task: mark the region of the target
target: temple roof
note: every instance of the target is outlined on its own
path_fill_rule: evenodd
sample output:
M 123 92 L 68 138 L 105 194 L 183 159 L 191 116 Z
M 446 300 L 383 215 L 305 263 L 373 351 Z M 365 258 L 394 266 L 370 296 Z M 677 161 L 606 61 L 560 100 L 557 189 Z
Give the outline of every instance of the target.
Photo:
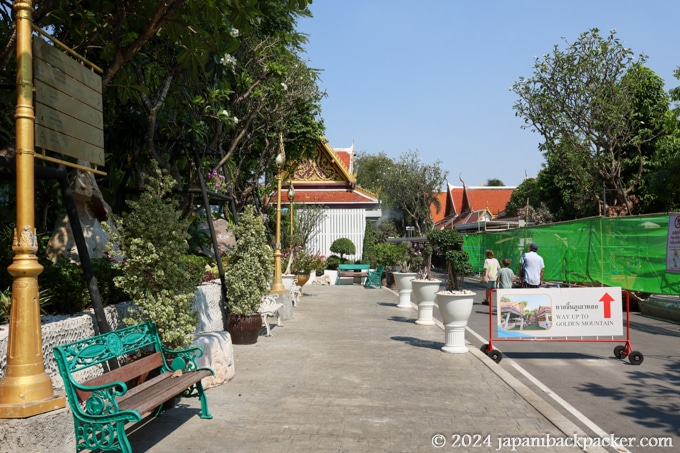
M 354 144 L 349 148 L 332 148 L 323 136 L 317 144 L 311 156 L 296 163 L 295 168 L 291 174 L 284 176 L 285 183 L 282 192 L 282 203 L 289 204 L 287 192 L 291 180 L 295 190 L 294 203 L 309 203 L 333 206 L 360 206 L 370 209 L 379 205 L 378 195 L 356 185 L 356 177 L 352 174 L 354 154 Z

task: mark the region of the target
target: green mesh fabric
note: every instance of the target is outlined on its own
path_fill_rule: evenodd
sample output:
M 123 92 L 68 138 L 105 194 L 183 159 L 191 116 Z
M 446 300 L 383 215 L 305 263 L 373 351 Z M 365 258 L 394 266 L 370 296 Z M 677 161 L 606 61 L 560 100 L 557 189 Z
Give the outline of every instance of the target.
M 666 273 L 666 245 L 669 215 L 654 215 L 616 218 L 592 218 L 556 224 L 498 232 L 469 235 L 465 235 L 464 249 L 470 256 L 470 261 L 475 271 L 482 272 L 486 249 L 491 249 L 499 261 L 509 257 L 514 272 L 518 274 L 520 257 L 532 242 L 539 245 L 538 253 L 543 257 L 545 264 L 544 280 L 571 283 L 602 284 L 608 286 L 619 286 L 627 290 L 659 294 L 680 295 L 680 273 Z

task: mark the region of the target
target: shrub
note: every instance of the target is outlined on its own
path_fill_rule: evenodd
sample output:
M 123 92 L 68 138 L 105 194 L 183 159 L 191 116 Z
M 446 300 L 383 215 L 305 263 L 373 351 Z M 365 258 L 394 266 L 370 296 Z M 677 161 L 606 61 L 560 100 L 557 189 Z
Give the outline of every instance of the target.
M 368 219 L 366 219 L 365 231 L 364 235 L 362 251 L 362 262 L 371 264 L 371 266 L 375 268 L 377 264 L 376 260 L 375 251 L 376 242 L 375 233 L 373 229 L 371 221 Z
M 375 255 L 376 265 L 393 266 L 400 262 L 403 256 L 403 249 L 399 245 L 392 243 L 388 243 L 383 243 L 376 244 L 374 251 Z
M 333 270 L 337 270 L 339 264 L 342 264 L 346 261 L 335 255 L 331 255 L 331 256 L 327 258 L 326 263 L 327 269 Z
M 263 297 L 268 291 L 268 284 L 272 276 L 274 268 L 274 261 L 272 249 L 267 243 L 264 223 L 261 217 L 256 216 L 253 205 L 246 207 L 234 229 L 234 233 L 237 239 L 235 247 L 229 256 L 229 263 L 225 271 L 227 302 L 227 309 L 229 313 L 240 315 L 251 315 L 259 308 Z
M 53 314 L 67 314 L 71 315 L 81 311 L 89 304 L 89 296 L 85 282 L 83 278 L 82 271 L 78 264 L 71 263 L 65 258 L 61 258 L 57 264 L 45 263 L 43 271 L 39 274 L 39 287 L 47 291 L 45 292 L 51 296 L 51 302 L 45 305 L 46 312 Z
M 126 202 L 131 210 L 124 217 L 119 227 L 120 236 L 111 233 L 109 245 L 119 240 L 124 259 L 114 266 L 123 273 L 114 279 L 116 285 L 130 295 L 134 305 L 125 321 L 129 326 L 149 319 L 155 322 L 161 339 L 165 346 L 172 349 L 182 348 L 190 343 L 190 336 L 197 326 L 197 317 L 193 311 L 194 283 L 186 262 L 183 258 L 187 251 L 187 222 L 182 220 L 176 201 L 169 197 L 176 181 L 165 172 L 160 170 L 154 161 L 153 173 L 146 178 L 144 191 L 138 200 Z
M 209 281 L 217 278 L 216 274 L 209 270 L 212 259 L 206 256 L 202 256 L 190 254 L 187 254 L 182 256 L 182 257 L 189 272 L 191 281 L 196 286 L 205 281 Z
M 344 255 L 351 255 L 356 253 L 356 249 L 355 246 L 351 240 L 347 238 L 337 238 L 331 245 L 330 249 L 332 253 L 340 254 L 341 259 L 345 260 Z

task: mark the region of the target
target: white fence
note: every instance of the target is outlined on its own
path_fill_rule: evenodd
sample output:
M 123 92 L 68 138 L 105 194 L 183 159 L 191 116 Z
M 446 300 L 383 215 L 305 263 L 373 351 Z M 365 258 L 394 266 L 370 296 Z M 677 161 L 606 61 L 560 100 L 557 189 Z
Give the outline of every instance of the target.
M 306 248 L 308 252 L 319 252 L 326 257 L 332 255 L 330 248 L 332 244 L 336 239 L 343 238 L 348 238 L 353 242 L 356 248 L 356 253 L 353 255 L 346 255 L 345 258 L 355 261 L 361 259 L 363 251 L 363 241 L 366 223 L 366 219 L 365 210 L 359 209 L 324 209 L 324 216 L 323 220 L 314 232 L 313 236 L 307 243 Z

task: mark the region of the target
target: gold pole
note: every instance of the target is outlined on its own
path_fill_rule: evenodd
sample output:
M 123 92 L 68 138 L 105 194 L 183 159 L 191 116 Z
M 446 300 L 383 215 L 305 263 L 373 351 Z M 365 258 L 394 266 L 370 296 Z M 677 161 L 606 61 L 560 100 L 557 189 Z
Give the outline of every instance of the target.
M 291 180 L 289 185 L 288 196 L 289 206 L 290 220 L 289 239 L 291 243 L 291 248 L 292 246 L 293 235 L 294 229 L 293 202 L 295 193 L 292 180 Z
M 36 255 L 38 248 L 34 220 L 34 128 L 35 118 L 33 106 L 32 61 L 32 0 L 15 0 L 14 5 L 17 35 L 17 102 L 15 112 L 16 140 L 16 184 L 17 210 L 12 249 L 14 254 L 13 262 L 7 269 L 13 278 L 11 311 L 10 315 L 6 373 L 0 384 L 0 418 L 24 418 L 65 407 L 64 395 L 54 395 L 49 375 L 45 371 L 42 352 L 42 339 L 37 278 L 43 268 L 39 263 Z
M 276 232 L 274 256 L 274 276 L 270 292 L 276 294 L 284 294 L 286 291 L 282 281 L 281 262 L 281 200 L 282 178 L 281 174 L 285 160 L 285 151 L 283 145 L 282 133 L 280 135 L 279 147 L 280 151 L 276 158 L 277 170 L 277 200 L 276 223 Z

